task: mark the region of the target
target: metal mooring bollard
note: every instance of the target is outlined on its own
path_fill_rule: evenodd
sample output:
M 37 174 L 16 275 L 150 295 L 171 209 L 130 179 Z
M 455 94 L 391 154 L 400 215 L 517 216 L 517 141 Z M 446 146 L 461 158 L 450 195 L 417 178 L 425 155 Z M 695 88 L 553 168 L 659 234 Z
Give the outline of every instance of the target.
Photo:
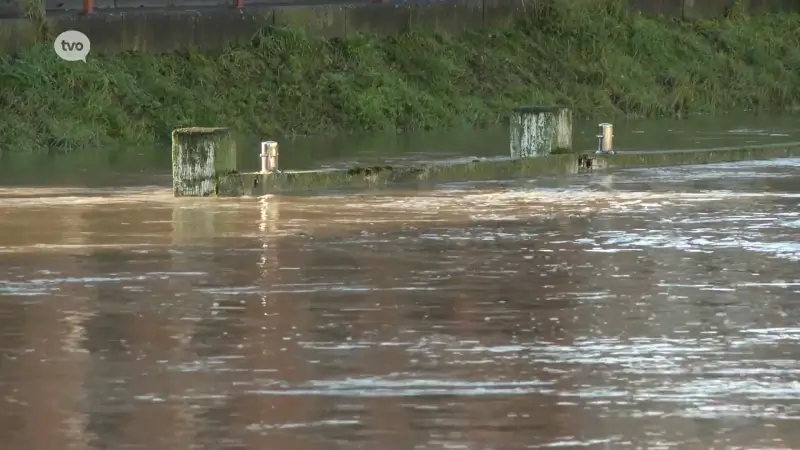
M 272 173 L 278 171 L 278 143 L 274 141 L 265 141 L 261 143 L 261 173 Z
M 616 153 L 613 147 L 613 125 L 609 123 L 603 123 L 599 124 L 600 128 L 599 133 L 596 137 L 598 138 L 598 148 L 596 152 L 597 154 L 605 153 L 614 154 Z

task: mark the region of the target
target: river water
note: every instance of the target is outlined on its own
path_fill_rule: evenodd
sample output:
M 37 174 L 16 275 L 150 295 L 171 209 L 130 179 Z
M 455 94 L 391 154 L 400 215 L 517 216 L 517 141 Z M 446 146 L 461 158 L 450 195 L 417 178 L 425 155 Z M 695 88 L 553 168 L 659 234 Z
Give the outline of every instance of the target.
M 261 139 L 241 138 L 238 150 L 238 167 L 240 171 L 260 171 L 260 140 L 274 139 L 280 143 L 280 169 L 305 170 L 336 167 L 371 166 L 387 163 L 394 165 L 423 160 L 509 155 L 509 133 L 506 126 L 480 130 L 466 129 L 418 133 L 299 137 L 265 136 Z M 167 146 L 155 148 L 94 149 L 63 155 L 20 156 L 6 152 L 0 160 L 0 186 L 39 186 L 44 185 L 105 187 L 136 186 L 155 183 L 165 185 L 170 183 L 171 151 Z M 758 144 L 770 144 L 800 141 L 800 115 L 751 115 L 733 114 L 721 117 L 697 117 L 690 120 L 636 120 L 615 122 L 614 145 L 619 150 L 706 148 Z M 590 150 L 597 147 L 598 120 L 576 120 L 573 129 L 574 148 Z
M 586 448 L 787 449 L 800 447 L 800 243 L 800 158 L 720 165 L 628 170 L 514 182 L 449 184 L 434 189 L 249 199 L 174 199 L 159 175 L 148 185 L 121 187 L 20 187 L 0 188 L 0 433 L 8 449 L 463 449 Z

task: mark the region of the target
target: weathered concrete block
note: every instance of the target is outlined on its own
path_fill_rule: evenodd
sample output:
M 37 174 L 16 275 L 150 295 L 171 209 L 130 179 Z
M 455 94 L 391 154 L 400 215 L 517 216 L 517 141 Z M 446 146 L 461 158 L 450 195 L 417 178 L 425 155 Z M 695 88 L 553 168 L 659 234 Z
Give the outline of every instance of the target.
M 89 38 L 92 44 L 90 53 L 88 58 L 101 53 L 118 53 L 124 51 L 122 36 L 122 15 L 118 14 L 97 14 L 89 15 L 72 14 L 68 15 L 60 15 L 47 19 L 55 37 L 63 31 L 72 30 L 81 31 Z
M 196 26 L 196 19 L 199 13 L 194 11 L 154 14 L 143 11 L 122 14 L 122 32 L 121 47 L 127 51 L 143 52 L 157 54 L 185 50 L 193 47 L 197 33 Z M 204 33 L 214 33 L 210 30 L 203 30 Z
M 795 12 L 800 11 L 800 0 L 750 0 L 747 3 L 750 11 L 754 13 Z
M 382 4 L 360 3 L 345 5 L 274 5 L 278 0 L 254 0 L 247 2 L 247 10 L 231 9 L 232 0 L 95 0 L 96 14 L 85 17 L 76 13 L 82 8 L 82 0 L 45 0 L 49 15 L 47 19 L 53 32 L 75 29 L 83 32 L 92 39 L 92 53 L 114 53 L 128 51 L 163 53 L 198 48 L 214 50 L 251 39 L 261 28 L 273 25 L 301 28 L 326 37 L 340 37 L 350 33 L 396 35 L 413 29 L 455 34 L 481 27 L 510 27 L 526 14 L 531 14 L 536 2 L 524 0 L 451 0 L 427 3 L 413 1 L 403 4 Z M 660 14 L 692 20 L 719 17 L 732 5 L 733 0 L 628 0 L 629 8 L 648 14 Z M 41 40 L 39 27 L 21 18 L 20 0 L 0 0 L 0 51 L 16 52 Z M 800 11 L 800 0 L 744 0 L 744 7 L 754 12 Z M 50 14 L 58 11 L 75 11 L 65 14 Z M 590 4 L 596 0 L 573 0 Z
M 683 0 L 628 0 L 628 4 L 631 10 L 640 12 L 645 15 L 655 16 L 656 15 L 662 15 L 667 17 L 680 18 L 682 17 L 683 5 Z
M 526 6 L 523 0 L 483 0 L 483 27 L 495 27 L 500 28 L 512 26 L 523 17 L 528 10 L 527 8 L 531 8 L 535 5 L 532 3 Z
M 228 128 L 210 128 L 192 127 L 177 129 L 172 132 L 172 160 L 173 190 L 175 196 L 210 196 L 216 193 L 218 178 L 236 171 L 236 144 L 231 132 Z
M 0 19 L 7 18 L 16 18 L 21 16 L 21 8 L 19 2 L 15 0 L 0 0 Z
M 197 48 L 218 50 L 233 44 L 249 41 L 263 27 L 273 25 L 273 9 L 260 9 L 250 13 L 235 9 L 223 9 L 221 10 L 187 11 L 156 14 L 144 11 L 124 14 L 122 30 L 122 46 L 125 51 L 134 51 L 152 53 L 166 53 Z
M 732 4 L 732 0 L 683 0 L 683 19 L 688 20 L 695 20 L 713 18 L 717 18 L 723 16 L 725 12 Z
M 231 9 L 222 14 L 217 11 L 206 11 L 198 13 L 195 19 L 195 27 L 194 44 L 197 48 L 211 50 L 219 50 L 222 42 L 225 46 L 237 43 L 245 43 L 251 41 L 260 30 L 274 24 L 274 10 L 270 8 L 258 8 L 260 9 L 245 12 L 238 9 Z M 202 32 L 202 30 L 215 30 L 215 32 Z
M 234 9 L 194 11 L 155 12 L 142 10 L 123 13 L 102 12 L 90 15 L 58 15 L 48 19 L 54 34 L 73 29 L 84 33 L 92 40 L 92 54 L 109 54 L 131 51 L 158 54 L 198 48 L 210 50 L 217 50 L 233 44 L 250 41 L 259 30 L 274 23 L 273 10 L 269 8 L 260 8 L 250 12 Z M 8 37 L 2 33 L 9 28 L 0 26 L 0 45 L 7 46 L 1 50 L 11 51 L 31 45 L 14 42 L 29 35 L 35 39 L 35 31 L 28 21 L 19 19 L 14 22 L 6 21 L 2 22 L 18 25 Z
M 412 8 L 411 27 L 415 29 L 457 35 L 467 31 L 480 29 L 483 25 L 483 0 L 458 0 L 451 2 L 442 2 L 423 4 L 414 4 Z
M 274 24 L 277 26 L 282 26 L 302 29 L 314 34 L 329 38 L 336 37 L 344 37 L 347 31 L 346 22 L 346 13 L 344 7 L 335 5 L 320 5 L 318 6 L 288 6 L 276 7 L 274 11 Z
M 346 7 L 347 25 L 347 34 L 360 33 L 378 35 L 396 35 L 408 32 L 411 28 L 412 18 L 414 14 L 414 5 L 358 5 Z
M 571 110 L 564 106 L 527 106 L 514 109 L 511 116 L 510 127 L 510 155 L 512 159 L 521 159 L 540 156 L 545 156 L 555 153 L 564 153 L 572 151 L 572 117 Z
M 34 23 L 26 19 L 2 19 L 0 22 L 0 52 L 16 53 L 35 44 L 40 41 L 39 29 Z

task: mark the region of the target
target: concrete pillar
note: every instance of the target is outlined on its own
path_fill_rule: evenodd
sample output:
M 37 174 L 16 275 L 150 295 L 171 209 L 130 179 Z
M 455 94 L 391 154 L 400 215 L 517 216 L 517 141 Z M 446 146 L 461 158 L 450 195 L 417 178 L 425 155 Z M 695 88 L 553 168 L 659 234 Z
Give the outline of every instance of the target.
M 264 173 L 272 173 L 278 171 L 278 143 L 274 141 L 266 141 L 261 143 L 261 172 Z
M 571 152 L 572 148 L 572 114 L 570 108 L 563 106 L 527 106 L 517 108 L 512 111 L 510 123 L 510 150 L 512 159 L 520 159 L 541 156 L 557 153 Z
M 208 196 L 216 194 L 216 179 L 218 175 L 231 172 L 236 170 L 236 148 L 235 141 L 230 130 L 226 128 L 208 128 L 193 127 L 177 129 L 172 132 L 172 159 L 173 187 L 175 196 Z

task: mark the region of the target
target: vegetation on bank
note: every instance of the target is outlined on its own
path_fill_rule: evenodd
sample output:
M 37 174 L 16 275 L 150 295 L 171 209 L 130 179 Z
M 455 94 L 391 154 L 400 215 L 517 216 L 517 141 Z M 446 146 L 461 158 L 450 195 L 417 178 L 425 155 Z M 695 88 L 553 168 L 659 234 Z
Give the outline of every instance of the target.
M 161 56 L 149 55 L 90 56 L 86 64 L 60 61 L 48 44 L 0 60 L 0 151 L 53 151 L 121 143 L 146 146 L 169 138 L 172 129 L 185 126 L 229 126 L 262 136 L 385 129 L 424 129 L 465 125 L 484 125 L 506 120 L 510 108 L 526 104 L 569 103 L 582 115 L 619 113 L 634 116 L 667 116 L 748 109 L 795 110 L 800 104 L 800 14 L 751 16 L 736 14 L 715 21 L 682 22 L 661 18 L 647 18 L 629 11 L 622 0 L 587 7 L 585 2 L 538 2 L 539 7 L 513 28 L 476 31 L 458 37 L 417 32 L 395 37 L 357 36 L 328 40 L 287 29 L 270 29 L 250 43 L 213 54 L 196 52 Z

